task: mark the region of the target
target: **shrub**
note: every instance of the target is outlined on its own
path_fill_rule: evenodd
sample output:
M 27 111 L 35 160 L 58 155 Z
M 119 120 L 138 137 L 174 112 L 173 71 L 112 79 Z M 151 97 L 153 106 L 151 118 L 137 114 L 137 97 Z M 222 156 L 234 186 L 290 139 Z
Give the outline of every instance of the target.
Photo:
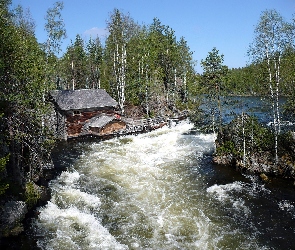
M 34 182 L 30 181 L 28 182 L 27 182 L 25 190 L 25 201 L 28 206 L 28 207 L 32 207 L 37 204 L 37 203 L 41 196 L 40 192 Z

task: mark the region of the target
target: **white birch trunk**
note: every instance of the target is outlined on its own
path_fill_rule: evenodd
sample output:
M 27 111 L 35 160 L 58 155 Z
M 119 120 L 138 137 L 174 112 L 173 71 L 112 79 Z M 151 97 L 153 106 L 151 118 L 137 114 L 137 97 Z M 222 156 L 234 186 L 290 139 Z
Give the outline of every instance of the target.
M 280 75 L 280 63 L 281 57 L 279 54 L 278 63 L 276 69 L 276 104 L 277 122 L 278 128 L 278 132 L 279 134 L 281 129 L 280 124 L 281 123 L 280 120 L 279 103 L 279 91 Z
M 72 74 L 72 90 L 76 89 L 75 88 L 75 84 L 74 69 L 74 64 L 72 60 L 71 64 Z
M 273 115 L 274 135 L 275 133 L 275 157 L 276 165 L 278 162 L 278 142 L 277 125 L 277 120 L 275 104 L 274 97 L 274 93 L 272 83 L 272 74 L 271 70 L 270 59 L 269 55 L 268 46 L 266 46 L 266 53 L 267 61 L 269 76 L 269 84 L 271 96 L 272 103 Z
M 125 95 L 126 75 L 127 54 L 125 45 L 122 45 L 121 51 L 120 52 L 122 53 L 119 53 L 119 46 L 120 45 L 116 44 L 116 49 L 114 53 L 114 72 L 115 76 L 117 93 L 118 101 L 119 106 L 123 114 L 124 112 Z
M 148 118 L 149 115 L 149 108 L 148 93 L 148 74 L 146 70 L 145 74 L 146 72 L 146 86 L 145 90 L 146 104 L 146 114 Z
M 174 104 L 175 100 L 175 93 L 177 82 L 176 73 L 176 69 L 174 69 L 174 86 L 172 92 L 173 90 L 172 95 L 172 101 Z
M 242 114 L 242 125 L 243 141 L 243 165 L 245 168 L 246 164 L 246 147 L 245 132 L 244 117 L 245 113 L 244 115 L 244 111 Z
M 186 84 L 187 80 L 187 76 L 186 78 L 187 72 L 185 72 L 184 79 L 184 93 L 185 91 L 184 96 L 184 100 L 187 101 L 187 82 Z
M 121 71 L 122 69 L 121 76 L 120 92 L 121 94 L 121 108 L 123 114 L 124 112 L 125 94 L 126 76 L 126 69 L 127 59 L 126 48 L 123 44 L 122 49 L 122 64 Z

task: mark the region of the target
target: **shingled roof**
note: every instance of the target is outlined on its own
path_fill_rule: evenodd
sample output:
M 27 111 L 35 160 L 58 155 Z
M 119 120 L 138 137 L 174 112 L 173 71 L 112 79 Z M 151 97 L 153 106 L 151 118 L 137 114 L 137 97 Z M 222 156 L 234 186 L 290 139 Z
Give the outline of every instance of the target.
M 101 128 L 108 124 L 110 122 L 116 119 L 114 116 L 109 116 L 102 114 L 102 115 L 95 117 L 91 118 L 87 124 L 88 127 L 92 127 Z
M 78 90 L 54 90 L 50 92 L 52 99 L 60 109 L 65 111 L 70 110 L 79 110 L 96 108 L 109 107 L 115 107 L 119 104 L 103 89 L 80 89 Z

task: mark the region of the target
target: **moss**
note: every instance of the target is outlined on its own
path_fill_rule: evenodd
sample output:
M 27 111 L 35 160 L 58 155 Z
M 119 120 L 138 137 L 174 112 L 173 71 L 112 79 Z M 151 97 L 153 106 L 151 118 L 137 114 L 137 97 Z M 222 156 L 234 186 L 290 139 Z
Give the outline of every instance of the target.
M 151 110 L 153 111 L 150 111 L 149 115 L 151 118 L 155 117 L 155 111 Z

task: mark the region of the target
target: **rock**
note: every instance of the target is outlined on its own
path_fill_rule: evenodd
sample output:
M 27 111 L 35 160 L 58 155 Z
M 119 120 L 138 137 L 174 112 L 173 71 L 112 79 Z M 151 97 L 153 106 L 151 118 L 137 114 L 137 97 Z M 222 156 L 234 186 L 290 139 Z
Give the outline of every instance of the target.
M 51 194 L 50 196 L 50 191 L 48 190 L 49 189 L 43 186 L 41 186 L 39 187 L 40 195 L 40 201 L 43 202 L 48 202 L 46 201 L 50 200 Z
M 24 220 L 25 216 L 28 211 L 26 203 L 22 201 L 7 201 L 0 209 L 0 215 L 1 213 L 0 222 L 0 236 L 4 235 L 2 236 L 16 235 L 22 232 L 23 231 L 23 227 L 22 222 Z

